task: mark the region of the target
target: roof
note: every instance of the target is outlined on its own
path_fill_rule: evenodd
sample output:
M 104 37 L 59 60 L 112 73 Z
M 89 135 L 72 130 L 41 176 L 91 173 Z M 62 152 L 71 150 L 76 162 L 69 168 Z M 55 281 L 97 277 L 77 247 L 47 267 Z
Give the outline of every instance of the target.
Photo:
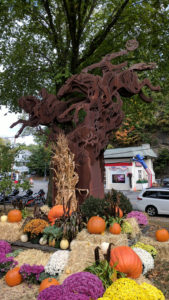
M 111 149 L 107 149 L 104 153 L 104 157 L 105 159 L 112 158 L 127 158 L 134 157 L 138 154 L 142 155 L 140 156 L 155 158 L 157 157 L 157 154 L 151 149 L 149 144 L 142 144 L 141 146 L 133 147 L 119 148 Z

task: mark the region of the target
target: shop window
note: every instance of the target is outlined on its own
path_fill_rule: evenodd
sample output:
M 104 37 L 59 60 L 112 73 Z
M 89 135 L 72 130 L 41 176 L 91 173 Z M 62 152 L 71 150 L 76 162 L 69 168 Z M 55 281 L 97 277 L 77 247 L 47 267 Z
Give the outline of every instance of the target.
M 125 183 L 125 175 L 123 174 L 115 174 L 117 175 L 112 175 L 112 183 Z

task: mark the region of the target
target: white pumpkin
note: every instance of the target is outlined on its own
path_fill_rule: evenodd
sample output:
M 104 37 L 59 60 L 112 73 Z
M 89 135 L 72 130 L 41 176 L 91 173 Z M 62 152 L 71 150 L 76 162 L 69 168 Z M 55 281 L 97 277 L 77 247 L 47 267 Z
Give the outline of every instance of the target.
M 27 234 L 23 234 L 20 236 L 20 240 L 23 242 L 27 242 L 28 240 L 28 235 Z
M 6 215 L 2 215 L 0 220 L 2 221 L 0 222 L 7 222 L 8 217 Z
M 105 242 L 102 242 L 101 245 L 101 249 L 104 255 L 105 253 L 106 255 L 109 245 L 109 243 Z
M 43 237 L 41 237 L 39 241 L 39 244 L 42 245 L 46 245 L 47 243 L 47 239 L 46 239 Z
M 62 239 L 60 243 L 60 247 L 63 251 L 64 250 L 68 249 L 69 245 L 69 241 L 66 239 Z

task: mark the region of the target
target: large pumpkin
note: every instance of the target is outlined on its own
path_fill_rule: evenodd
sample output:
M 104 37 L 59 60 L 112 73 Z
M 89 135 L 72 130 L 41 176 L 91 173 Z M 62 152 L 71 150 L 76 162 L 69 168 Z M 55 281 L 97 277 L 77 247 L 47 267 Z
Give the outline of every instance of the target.
M 45 289 L 51 286 L 52 285 L 59 285 L 59 282 L 54 278 L 48 278 L 44 279 L 41 283 L 39 288 L 39 292 L 40 292 Z
M 18 267 L 16 267 L 12 269 L 7 272 L 5 276 L 5 281 L 7 285 L 12 287 L 18 285 L 22 282 L 22 276 L 19 272 L 20 268 Z
M 126 246 L 118 246 L 111 250 L 110 261 L 110 265 L 112 268 L 115 264 L 115 268 L 116 270 L 124 273 L 127 274 L 127 277 L 136 278 L 137 278 L 141 275 L 142 271 L 142 262 L 139 257 L 130 247 Z
M 57 219 L 55 218 L 59 218 L 64 215 L 64 212 L 63 205 L 57 205 L 53 206 L 50 210 L 48 214 L 48 218 L 51 223 L 55 223 L 53 222 Z M 71 216 L 72 211 L 70 211 L 69 213 Z
M 106 224 L 104 219 L 98 216 L 94 216 L 90 218 L 87 224 L 87 229 L 89 233 L 94 234 L 100 234 L 104 232 L 106 227 Z
M 113 234 L 120 234 L 121 232 L 121 226 L 117 223 L 115 223 L 109 227 L 109 232 Z
M 17 209 L 12 209 L 14 210 L 9 211 L 8 216 L 8 222 L 20 222 L 22 219 L 22 215 L 21 211 Z
M 164 242 L 169 240 L 169 232 L 165 229 L 161 229 L 157 230 L 155 234 L 156 238 L 156 240 L 160 242 Z

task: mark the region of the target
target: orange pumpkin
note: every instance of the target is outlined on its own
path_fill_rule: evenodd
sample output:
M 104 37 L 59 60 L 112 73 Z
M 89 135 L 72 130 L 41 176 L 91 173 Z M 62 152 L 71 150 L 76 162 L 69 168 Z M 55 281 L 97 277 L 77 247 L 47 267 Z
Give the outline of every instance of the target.
M 89 233 L 94 234 L 100 234 L 104 232 L 106 227 L 106 224 L 104 219 L 98 216 L 94 216 L 90 218 L 87 224 L 87 229 Z
M 8 216 L 8 222 L 20 222 L 22 219 L 22 215 L 21 211 L 17 209 L 12 209 L 14 210 L 9 211 Z
M 157 230 L 155 234 L 156 238 L 156 240 L 160 242 L 164 242 L 169 240 L 169 232 L 165 229 L 161 229 Z
M 117 206 L 116 205 L 115 211 L 118 217 L 122 218 L 123 216 L 123 211 Z
M 5 276 L 5 281 L 7 285 L 12 287 L 18 285 L 22 282 L 22 276 L 19 272 L 20 268 L 18 267 L 16 267 L 12 269 L 7 272 Z
M 118 246 L 111 250 L 110 261 L 110 265 L 112 268 L 115 264 L 115 268 L 116 270 L 124 273 L 127 274 L 127 277 L 136 278 L 137 278 L 141 275 L 142 271 L 142 262 L 139 257 L 130 247 L 126 246 Z
M 39 292 L 40 292 L 45 289 L 51 286 L 52 285 L 59 285 L 59 282 L 54 278 L 48 278 L 44 279 L 41 283 L 39 288 Z
M 64 215 L 64 212 L 63 205 L 56 205 L 52 207 L 48 214 L 48 218 L 51 223 L 54 224 L 57 217 L 58 218 L 59 218 Z M 71 212 L 70 210 L 69 215 L 71 215 L 72 211 Z
M 120 234 L 121 232 L 121 226 L 117 223 L 115 223 L 109 227 L 109 232 L 113 234 Z

